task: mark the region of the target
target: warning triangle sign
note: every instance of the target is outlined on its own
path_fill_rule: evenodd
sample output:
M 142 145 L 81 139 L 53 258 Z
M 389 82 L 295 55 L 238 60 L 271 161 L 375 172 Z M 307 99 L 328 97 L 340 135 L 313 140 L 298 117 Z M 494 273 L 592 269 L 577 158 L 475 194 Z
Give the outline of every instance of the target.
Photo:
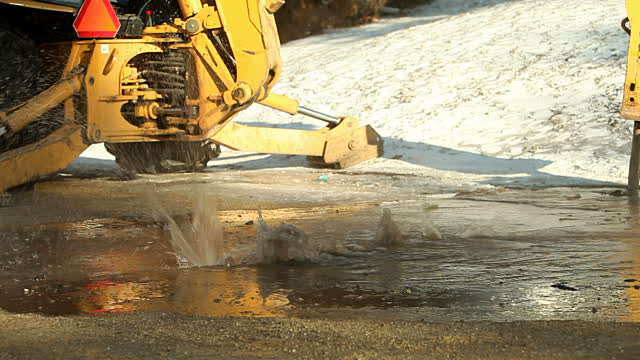
M 79 37 L 84 38 L 113 38 L 117 33 L 121 24 L 109 0 L 85 0 L 78 13 L 74 21 L 73 25 Z

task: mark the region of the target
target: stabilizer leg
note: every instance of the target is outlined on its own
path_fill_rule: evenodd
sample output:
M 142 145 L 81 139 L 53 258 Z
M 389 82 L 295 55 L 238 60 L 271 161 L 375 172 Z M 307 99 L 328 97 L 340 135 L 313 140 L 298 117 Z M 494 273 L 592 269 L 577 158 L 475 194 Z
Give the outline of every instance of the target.
M 355 119 L 347 117 L 341 120 L 337 125 L 316 130 L 308 130 L 256 127 L 231 123 L 225 126 L 209 140 L 235 150 L 265 153 L 300 155 L 308 155 L 310 161 L 316 165 L 338 168 L 344 168 L 380 156 L 383 151 L 383 140 L 371 126 L 359 127 Z
M 226 125 L 211 138 L 212 141 L 236 150 L 266 153 L 273 153 L 299 155 L 307 155 L 309 161 L 318 166 L 338 168 L 346 168 L 367 160 L 381 156 L 383 152 L 383 140 L 377 132 L 369 125 L 360 127 L 356 119 L 349 117 L 340 118 L 325 114 L 299 105 L 298 101 L 291 99 L 286 96 L 270 93 L 267 97 L 259 101 L 260 104 L 294 115 L 301 114 L 326 122 L 327 126 L 317 130 L 308 130 L 256 127 L 231 123 Z
M 83 140 L 81 126 L 69 124 L 62 127 L 51 134 L 41 141 L 11 150 L 0 154 L 0 193 L 14 186 L 28 182 L 63 169 L 73 162 L 88 146 Z

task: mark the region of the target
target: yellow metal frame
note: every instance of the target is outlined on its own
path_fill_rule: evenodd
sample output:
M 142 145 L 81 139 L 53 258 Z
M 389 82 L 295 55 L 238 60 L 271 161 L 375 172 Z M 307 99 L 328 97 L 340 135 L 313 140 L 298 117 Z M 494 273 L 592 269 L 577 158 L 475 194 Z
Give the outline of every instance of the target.
M 184 12 L 196 14 L 184 20 L 177 18 L 174 24 L 147 28 L 142 39 L 120 39 L 81 41 L 73 43 L 76 56 L 71 58 L 69 68 L 86 64 L 87 70 L 84 82 L 87 99 L 87 134 L 89 142 L 125 142 L 173 140 L 177 137 L 191 141 L 209 139 L 227 124 L 236 113 L 257 99 L 265 96 L 275 83 L 280 72 L 279 43 L 273 17 L 260 5 L 263 1 L 252 1 L 218 0 L 216 8 L 191 0 L 182 0 L 181 4 Z M 200 99 L 191 99 L 191 104 L 198 105 L 200 114 L 196 124 L 202 131 L 199 136 L 174 129 L 141 128 L 126 121 L 120 112 L 121 105 L 136 97 L 122 95 L 121 85 L 124 78 L 124 69 L 133 57 L 146 53 L 159 53 L 169 49 L 188 51 L 194 58 Z M 236 63 L 236 78 L 232 75 L 206 32 L 206 30 L 224 29 L 230 43 Z M 187 43 L 180 43 L 165 35 L 187 31 L 191 40 Z M 233 96 L 240 91 L 243 96 Z

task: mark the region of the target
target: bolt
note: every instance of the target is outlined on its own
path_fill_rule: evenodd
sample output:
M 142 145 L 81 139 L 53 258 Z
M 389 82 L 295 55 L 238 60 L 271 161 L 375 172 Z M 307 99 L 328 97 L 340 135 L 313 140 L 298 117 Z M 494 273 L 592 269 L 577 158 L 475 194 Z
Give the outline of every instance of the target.
M 204 24 L 206 28 L 213 28 L 215 25 L 215 20 L 211 17 L 207 17 L 205 20 Z
M 192 34 L 198 32 L 199 28 L 200 30 L 200 25 L 197 19 L 191 19 L 186 22 L 185 27 L 188 32 Z
M 100 139 L 101 135 L 101 130 L 97 129 L 99 130 L 97 130 L 94 132 L 94 136 L 96 139 Z
M 234 99 L 239 101 L 240 100 L 245 97 L 245 91 L 241 88 L 237 88 L 232 91 L 232 96 Z

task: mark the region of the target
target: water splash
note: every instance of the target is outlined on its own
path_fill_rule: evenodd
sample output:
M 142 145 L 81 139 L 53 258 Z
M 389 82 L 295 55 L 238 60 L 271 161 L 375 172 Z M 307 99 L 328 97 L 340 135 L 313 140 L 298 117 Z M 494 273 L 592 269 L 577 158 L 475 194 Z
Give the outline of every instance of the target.
M 282 224 L 276 227 L 269 226 L 264 220 L 262 216 L 261 210 L 258 210 L 258 225 L 256 231 L 256 259 L 258 263 L 270 263 L 294 261 L 298 262 L 308 260 L 314 257 L 318 256 L 318 250 L 311 246 L 307 236 L 301 229 L 289 224 Z
M 178 262 L 181 267 L 195 267 L 219 265 L 224 265 L 226 260 L 223 237 L 223 228 L 220 222 L 216 208 L 215 201 L 206 197 L 198 197 L 193 200 L 193 212 L 189 215 L 172 217 L 165 213 L 164 215 L 168 222 L 171 238 L 171 243 L 178 258 Z
M 443 238 L 441 233 L 438 228 L 434 223 L 431 216 L 430 212 L 438 208 L 438 205 L 431 205 L 425 203 L 422 208 L 424 217 L 424 235 L 425 239 L 430 240 L 442 240 Z
M 404 243 L 404 237 L 398 226 L 392 218 L 391 215 L 391 211 L 388 207 L 383 209 L 383 214 L 378 224 L 375 241 L 380 245 L 390 247 L 399 246 Z

